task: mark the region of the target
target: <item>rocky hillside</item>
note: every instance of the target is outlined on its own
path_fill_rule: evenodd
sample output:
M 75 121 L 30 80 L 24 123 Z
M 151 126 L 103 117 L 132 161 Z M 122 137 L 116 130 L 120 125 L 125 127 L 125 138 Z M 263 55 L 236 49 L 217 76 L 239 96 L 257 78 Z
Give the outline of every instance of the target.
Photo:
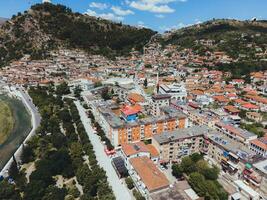
M 0 30 L 0 66 L 2 66 L 9 61 L 21 58 L 25 54 L 30 54 L 34 58 L 44 58 L 47 51 L 62 46 L 66 46 L 69 48 L 80 48 L 89 52 L 101 54 L 109 57 L 113 57 L 119 55 L 126 55 L 133 49 L 142 50 L 143 45 L 148 42 L 151 37 L 155 32 L 149 29 L 142 28 L 142 29 L 116 23 L 109 21 L 72 12 L 71 9 L 61 5 L 54 5 L 49 3 L 33 5 L 30 10 L 26 11 L 22 14 L 20 13 L 4 24 Z
M 0 17 L 0 26 L 6 22 L 8 20 L 5 18 Z
M 203 55 L 206 51 L 222 51 L 226 52 L 229 56 L 235 59 L 243 58 L 247 60 L 250 59 L 256 59 L 255 54 L 263 52 L 267 50 L 267 21 L 249 21 L 227 20 L 212 20 L 201 24 L 195 25 L 177 30 L 170 33 L 165 34 L 162 39 L 162 43 L 165 45 L 170 44 L 174 44 L 178 45 L 180 49 L 187 48 L 191 48 Z

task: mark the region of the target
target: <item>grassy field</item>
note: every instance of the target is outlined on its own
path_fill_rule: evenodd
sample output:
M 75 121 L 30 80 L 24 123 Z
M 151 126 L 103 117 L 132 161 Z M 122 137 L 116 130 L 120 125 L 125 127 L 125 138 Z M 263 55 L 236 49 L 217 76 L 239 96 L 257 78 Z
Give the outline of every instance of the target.
M 13 129 L 15 124 L 13 116 L 12 111 L 9 105 L 3 101 L 0 100 L 0 144 L 4 143 Z

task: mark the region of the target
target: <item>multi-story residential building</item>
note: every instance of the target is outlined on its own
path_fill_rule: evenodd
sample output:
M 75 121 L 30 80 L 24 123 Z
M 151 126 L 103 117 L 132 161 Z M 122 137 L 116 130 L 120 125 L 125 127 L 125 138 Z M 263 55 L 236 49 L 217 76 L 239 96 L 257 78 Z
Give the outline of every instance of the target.
M 135 184 L 135 185 L 142 195 L 146 197 L 147 200 L 151 194 L 159 191 L 168 188 L 170 183 L 164 174 L 158 168 L 154 163 L 152 160 L 150 160 L 147 156 L 143 156 L 141 157 L 136 157 L 129 159 L 128 171 L 133 180 Z
M 113 105 L 107 105 L 104 103 L 96 104 L 92 104 L 93 113 L 95 118 L 103 129 L 113 145 L 116 147 L 125 143 L 137 142 L 142 140 L 151 139 L 153 135 L 161 133 L 165 131 L 170 131 L 188 127 L 188 120 L 186 115 L 177 110 L 167 107 L 162 108 L 162 115 L 156 117 L 152 116 L 148 116 L 144 118 L 140 118 L 137 116 L 129 121 L 125 120 L 120 113 L 121 111 L 117 112 L 114 110 L 112 110 Z
M 257 137 L 258 136 L 253 133 L 248 131 L 234 126 L 229 124 L 226 124 L 222 122 L 217 122 L 215 125 L 216 130 L 219 132 L 224 134 L 231 139 L 232 139 L 244 144 L 249 145 L 249 141 L 256 139 Z
M 161 112 L 161 108 L 167 106 L 171 105 L 170 104 L 171 99 L 171 95 L 167 94 L 157 94 L 152 96 L 151 114 L 155 116 L 160 116 Z
M 267 158 L 267 136 L 263 136 L 265 137 L 258 138 L 250 141 L 250 146 L 249 146 L 251 150 L 262 156 Z
M 159 88 L 159 93 L 162 94 L 167 94 L 171 95 L 171 99 L 174 100 L 185 101 L 187 96 L 187 92 L 184 84 L 182 83 L 175 83 L 168 85 L 164 84 L 160 85 Z
M 193 153 L 202 151 L 203 146 L 204 136 L 209 130 L 207 126 L 194 126 L 186 129 L 182 129 L 173 131 L 168 131 L 158 135 L 154 135 L 152 138 L 152 144 L 160 153 L 160 161 L 166 163 L 172 161 L 177 161 L 183 157 L 189 155 Z
M 247 146 L 242 143 L 232 139 L 221 133 L 217 132 L 213 132 L 205 136 L 205 140 L 203 149 L 203 153 L 207 154 L 215 163 L 219 163 L 221 166 L 223 170 L 227 171 L 231 174 L 236 174 L 237 171 L 242 169 L 245 163 L 249 162 L 253 162 L 254 157 L 256 154 L 247 147 Z

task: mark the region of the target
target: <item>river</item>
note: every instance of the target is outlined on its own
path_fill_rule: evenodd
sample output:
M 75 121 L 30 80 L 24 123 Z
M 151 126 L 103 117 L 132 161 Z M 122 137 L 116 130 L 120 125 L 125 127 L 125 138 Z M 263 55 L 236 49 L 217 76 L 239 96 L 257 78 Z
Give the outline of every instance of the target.
M 13 116 L 15 121 L 15 125 L 12 131 L 5 142 L 2 144 L 0 144 L 0 169 L 2 169 L 6 163 L 15 152 L 27 136 L 31 130 L 31 117 L 29 113 L 25 107 L 22 101 L 15 98 L 12 98 L 2 94 L 0 94 L 0 99 L 9 104 L 13 113 Z

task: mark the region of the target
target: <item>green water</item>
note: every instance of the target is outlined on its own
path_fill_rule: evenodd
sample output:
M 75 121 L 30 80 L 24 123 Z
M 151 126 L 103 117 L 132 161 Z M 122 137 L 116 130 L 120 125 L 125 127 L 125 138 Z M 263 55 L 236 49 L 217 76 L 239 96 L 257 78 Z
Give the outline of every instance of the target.
M 27 110 L 24 106 L 23 102 L 15 98 L 11 98 L 5 95 L 0 94 L 0 99 L 9 104 L 10 107 L 13 113 L 15 124 L 14 128 L 7 139 L 4 143 L 0 145 L 0 169 L 2 169 L 6 163 L 25 139 L 29 133 L 31 129 L 31 119 L 30 115 Z

